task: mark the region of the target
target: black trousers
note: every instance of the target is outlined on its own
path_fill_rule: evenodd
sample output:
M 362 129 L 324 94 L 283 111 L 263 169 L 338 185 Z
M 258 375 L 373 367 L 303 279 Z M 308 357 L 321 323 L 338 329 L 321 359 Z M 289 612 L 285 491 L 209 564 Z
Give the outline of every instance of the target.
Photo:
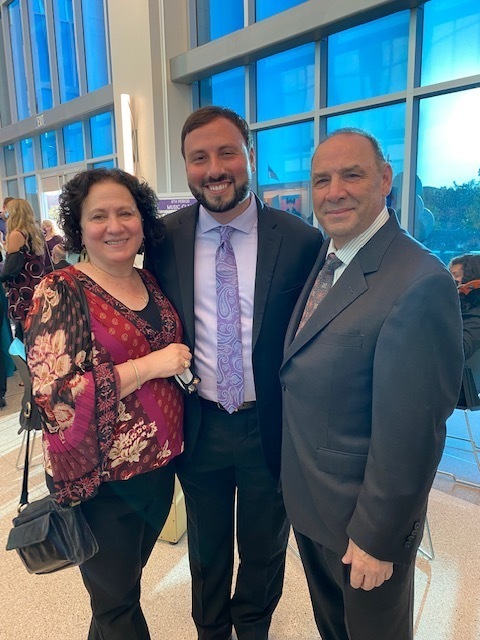
M 172 500 L 174 485 L 174 464 L 122 481 L 109 482 L 102 484 L 97 495 L 92 499 L 82 504 L 82 510 L 99 543 L 99 552 L 80 567 L 83 580 L 90 596 L 92 616 L 88 640 L 150 640 L 150 636 L 140 604 L 140 581 L 143 569 L 168 516 Z
M 392 577 L 380 586 L 369 591 L 354 589 L 349 585 L 350 567 L 341 563 L 341 556 L 317 543 L 295 530 L 298 547 L 305 570 L 317 626 L 323 640 L 413 640 L 413 583 L 415 563 L 408 565 L 394 565 L 394 572 Z
M 202 425 L 193 457 L 179 473 L 186 500 L 189 554 L 193 590 L 192 613 L 200 640 L 228 640 L 234 625 L 239 640 L 263 640 L 267 638 L 272 615 L 282 593 L 289 526 L 277 482 L 267 469 L 262 450 L 255 409 L 231 414 L 203 405 Z M 231 597 L 234 559 L 235 517 L 239 565 L 234 593 Z

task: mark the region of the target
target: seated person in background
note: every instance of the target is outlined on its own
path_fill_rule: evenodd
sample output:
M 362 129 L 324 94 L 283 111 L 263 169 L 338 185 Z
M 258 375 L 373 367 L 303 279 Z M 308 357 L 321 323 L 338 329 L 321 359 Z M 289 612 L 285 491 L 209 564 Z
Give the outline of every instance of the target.
M 66 259 L 66 251 L 62 244 L 58 244 L 53 247 L 52 252 L 52 260 L 55 270 L 65 268 L 70 266 L 70 263 Z
M 480 255 L 466 254 L 461 256 L 453 258 L 449 264 L 449 269 L 458 286 L 463 324 L 463 342 L 465 358 L 466 361 L 474 355 L 474 353 L 480 349 Z

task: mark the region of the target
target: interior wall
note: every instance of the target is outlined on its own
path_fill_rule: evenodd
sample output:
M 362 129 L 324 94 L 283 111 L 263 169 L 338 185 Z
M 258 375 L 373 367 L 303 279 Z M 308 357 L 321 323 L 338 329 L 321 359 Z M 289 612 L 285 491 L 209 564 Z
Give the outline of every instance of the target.
M 120 94 L 125 93 L 130 94 L 135 124 L 137 129 L 138 151 L 137 176 L 144 178 L 158 193 L 167 193 L 188 191 L 183 162 L 180 152 L 180 134 L 183 123 L 191 110 L 190 87 L 171 83 L 169 68 L 169 59 L 188 49 L 188 0 L 165 1 L 157 0 L 108 0 L 111 58 L 118 156 L 119 166 L 124 168 L 123 137 L 121 123 Z

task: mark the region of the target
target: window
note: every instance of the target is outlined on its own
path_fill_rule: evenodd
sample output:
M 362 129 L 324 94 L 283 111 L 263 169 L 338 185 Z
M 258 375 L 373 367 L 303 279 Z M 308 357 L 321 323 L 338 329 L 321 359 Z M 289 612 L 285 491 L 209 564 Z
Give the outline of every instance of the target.
M 314 132 L 313 121 L 260 131 L 257 134 L 257 168 L 258 192 L 261 198 L 271 206 L 285 210 L 289 209 L 311 222 L 313 218 L 309 196 L 310 176 L 310 166 L 314 143 Z
M 54 11 L 55 35 L 57 50 L 57 57 L 59 74 L 60 94 L 61 102 L 66 102 L 80 96 L 77 64 L 76 51 L 75 29 L 72 0 L 54 0 Z
M 228 8 L 225 7 L 225 0 L 197 0 L 196 4 L 197 14 L 197 36 L 198 46 L 213 40 L 217 39 L 234 31 L 240 29 L 244 26 L 244 4 L 243 0 L 228 0 Z
M 63 136 L 65 155 L 65 163 L 71 163 L 81 161 L 84 159 L 85 155 L 83 137 L 83 130 L 81 121 L 65 126 L 63 129 Z
M 245 117 L 245 71 L 244 67 L 240 67 L 212 76 L 205 80 L 199 81 L 200 101 L 200 106 L 217 105 L 232 109 L 243 117 Z
M 24 178 L 24 182 L 25 198 L 31 205 L 38 220 L 40 219 L 40 213 L 39 202 L 37 192 L 37 184 L 35 176 L 31 176 Z
M 12 46 L 12 56 L 16 96 L 18 121 L 24 119 L 30 116 L 26 75 L 24 51 L 24 44 L 22 31 L 21 12 L 20 4 L 19 0 L 14 0 L 8 7 L 9 20 L 10 24 L 10 35 Z
M 106 46 L 106 41 L 103 0 L 82 0 L 83 24 L 87 80 L 88 92 L 92 91 L 108 84 L 108 60 Z
M 30 26 L 30 32 L 34 78 L 37 112 L 51 108 L 53 103 L 47 31 L 45 9 L 45 4 L 44 0 L 29 0 L 28 6 L 29 10 Z
M 409 22 L 409 11 L 404 11 L 339 33 L 328 38 L 328 76 L 327 95 L 328 105 L 331 106 L 399 91 L 406 89 Z
M 21 141 L 20 145 L 21 151 L 23 171 L 25 173 L 34 171 L 35 167 L 34 154 L 33 142 L 32 138 L 26 138 Z
M 263 59 L 257 62 L 257 120 L 261 121 L 311 111 L 314 106 L 314 92 L 315 80 L 314 65 L 315 51 L 314 44 L 310 43 Z
M 15 175 L 17 172 L 17 167 L 15 153 L 15 148 L 14 144 L 9 144 L 4 147 L 4 156 L 6 175 L 9 176 Z
M 55 167 L 58 163 L 58 158 L 56 136 L 56 131 L 50 131 L 40 135 L 40 140 L 42 163 L 42 168 L 50 168 Z
M 330 117 L 327 121 L 327 133 L 346 127 L 353 127 L 363 129 L 371 133 L 378 139 L 387 160 L 392 165 L 394 176 L 403 174 L 404 160 L 405 116 L 405 103 L 376 108 Z
M 301 4 L 308 0 L 275 0 L 275 3 L 270 0 L 256 0 L 255 7 L 256 5 L 256 21 L 260 21 L 274 15 Z
M 473 251 L 480 252 L 480 163 L 478 153 L 480 145 L 480 88 L 423 99 L 420 104 L 416 205 L 415 216 L 415 236 L 433 251 L 446 263 L 454 256 Z
M 90 131 L 91 141 L 92 157 L 100 157 L 106 155 L 111 155 L 113 152 L 113 147 L 112 114 L 109 112 L 103 113 L 90 118 Z
M 424 31 L 422 53 L 422 85 L 426 85 L 473 75 L 480 73 L 480 14 L 478 0 L 434 0 L 426 3 L 424 7 Z

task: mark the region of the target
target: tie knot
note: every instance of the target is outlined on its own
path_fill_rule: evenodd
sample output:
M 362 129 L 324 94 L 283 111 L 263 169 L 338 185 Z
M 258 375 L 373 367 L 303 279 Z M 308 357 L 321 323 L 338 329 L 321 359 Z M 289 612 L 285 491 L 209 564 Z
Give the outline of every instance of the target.
M 327 269 L 333 272 L 341 265 L 344 263 L 337 257 L 335 253 L 331 252 L 333 253 L 329 253 L 327 257 L 324 265 L 324 269 Z
M 221 243 L 226 242 L 230 242 L 230 239 L 232 234 L 234 230 L 234 228 L 228 225 L 222 225 L 218 227 L 220 234 L 220 241 Z

